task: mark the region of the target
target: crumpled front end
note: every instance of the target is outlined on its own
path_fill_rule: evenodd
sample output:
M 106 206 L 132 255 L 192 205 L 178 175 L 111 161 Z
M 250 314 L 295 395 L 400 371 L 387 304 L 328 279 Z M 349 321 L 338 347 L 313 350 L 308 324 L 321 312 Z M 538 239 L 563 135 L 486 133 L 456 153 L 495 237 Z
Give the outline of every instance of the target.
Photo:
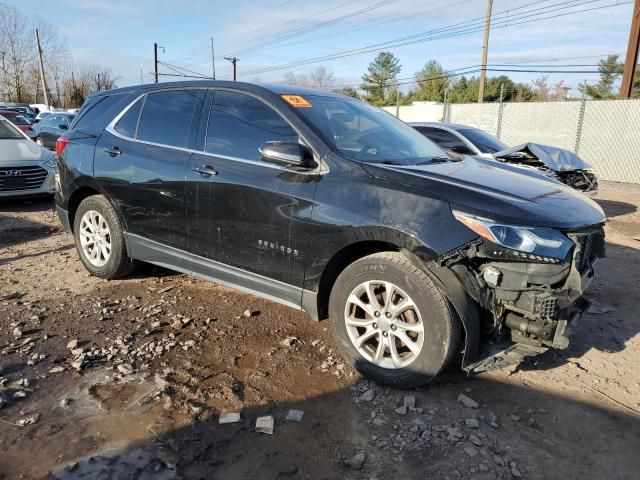
M 441 260 L 441 265 L 450 269 L 460 281 L 469 295 L 480 306 L 480 349 L 478 357 L 464 366 L 465 370 L 477 372 L 500 368 L 521 362 L 525 357 L 542 353 L 550 348 L 565 349 L 569 344 L 569 337 L 587 304 L 582 295 L 594 277 L 594 265 L 605 253 L 604 231 L 601 225 L 572 232 L 564 232 L 574 244 L 572 251 L 564 261 L 554 261 L 550 259 L 534 258 L 530 255 L 498 248 L 485 240 L 479 240 L 470 244 Z

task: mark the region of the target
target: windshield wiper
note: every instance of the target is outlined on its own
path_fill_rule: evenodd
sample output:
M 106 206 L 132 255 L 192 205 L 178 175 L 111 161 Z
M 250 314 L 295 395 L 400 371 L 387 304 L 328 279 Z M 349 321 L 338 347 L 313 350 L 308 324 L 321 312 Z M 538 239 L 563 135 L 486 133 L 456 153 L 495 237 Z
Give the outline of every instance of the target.
M 427 161 L 416 164 L 417 165 L 425 165 L 433 163 L 447 163 L 453 161 L 460 161 L 460 160 L 447 157 L 440 157 L 436 156 L 434 157 L 430 157 Z

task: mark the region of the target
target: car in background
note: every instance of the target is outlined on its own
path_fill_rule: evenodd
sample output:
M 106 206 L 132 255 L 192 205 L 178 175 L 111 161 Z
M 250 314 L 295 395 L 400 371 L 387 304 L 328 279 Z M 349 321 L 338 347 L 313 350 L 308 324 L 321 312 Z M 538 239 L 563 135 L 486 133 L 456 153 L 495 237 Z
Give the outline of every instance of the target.
M 41 146 L 51 149 L 55 149 L 57 139 L 63 135 L 68 129 L 76 115 L 65 112 L 53 112 L 43 120 L 34 126 L 35 135 L 34 140 Z
M 0 115 L 12 123 L 20 130 L 26 135 L 30 138 L 34 138 L 35 134 L 32 128 L 32 123 L 24 115 L 17 111 L 13 110 L 0 110 Z
M 42 111 L 37 114 L 37 115 L 34 123 L 38 123 L 53 113 L 54 112 L 46 111 Z
M 35 119 L 38 112 L 32 108 L 29 104 L 25 103 L 9 102 L 0 103 L 0 110 L 10 110 L 15 111 L 20 113 L 32 123 L 35 123 Z
M 459 155 L 472 155 L 516 166 L 525 169 L 534 170 L 589 195 L 596 194 L 598 187 L 598 179 L 588 163 L 568 150 L 550 146 L 531 143 L 510 147 L 499 139 L 477 128 L 458 124 L 429 122 L 424 123 L 413 122 L 408 123 L 421 133 L 447 151 Z
M 52 196 L 55 192 L 55 182 L 56 160 L 55 154 L 37 145 L 11 122 L 0 115 L 0 199 L 41 196 Z

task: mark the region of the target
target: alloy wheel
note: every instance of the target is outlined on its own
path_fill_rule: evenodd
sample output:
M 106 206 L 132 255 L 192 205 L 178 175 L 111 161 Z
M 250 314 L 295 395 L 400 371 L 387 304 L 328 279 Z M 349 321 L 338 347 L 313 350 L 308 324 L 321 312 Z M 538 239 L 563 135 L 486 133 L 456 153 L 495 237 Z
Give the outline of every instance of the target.
M 345 306 L 344 319 L 347 332 L 352 344 L 360 354 L 369 361 L 382 368 L 395 369 L 406 367 L 415 360 L 420 353 L 424 342 L 424 325 L 419 310 L 408 294 L 391 282 L 374 280 L 361 283 L 349 295 Z
M 103 267 L 109 260 L 111 254 L 112 244 L 111 233 L 108 225 L 104 217 L 96 211 L 90 210 L 85 213 L 82 218 L 80 223 L 79 234 L 81 247 L 84 254 L 88 261 L 95 267 Z

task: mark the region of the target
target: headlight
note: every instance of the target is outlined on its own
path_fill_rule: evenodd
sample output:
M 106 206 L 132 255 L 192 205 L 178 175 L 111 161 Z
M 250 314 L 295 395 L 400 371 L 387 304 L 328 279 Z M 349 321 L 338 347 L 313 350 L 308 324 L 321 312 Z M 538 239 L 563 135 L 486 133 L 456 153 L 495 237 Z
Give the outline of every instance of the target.
M 551 261 L 564 260 L 574 244 L 570 239 L 560 232 L 551 228 L 533 227 L 499 224 L 477 217 L 454 210 L 453 214 L 456 219 L 485 239 L 500 246 L 514 251 L 516 257 L 537 261 Z
M 49 169 L 53 169 L 57 167 L 57 159 L 55 155 L 41 165 Z

